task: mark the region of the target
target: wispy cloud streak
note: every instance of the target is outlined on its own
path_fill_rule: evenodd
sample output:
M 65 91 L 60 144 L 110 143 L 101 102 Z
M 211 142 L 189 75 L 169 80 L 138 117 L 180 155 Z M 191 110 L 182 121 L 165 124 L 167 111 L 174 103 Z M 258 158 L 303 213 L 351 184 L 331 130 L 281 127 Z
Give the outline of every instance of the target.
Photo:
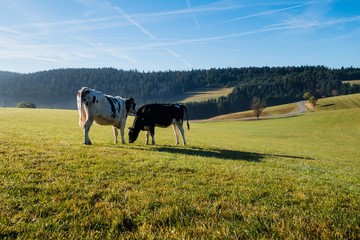
M 359 47 L 356 41 L 359 37 L 360 14 L 356 9 L 356 1 L 322 0 L 284 0 L 272 2 L 262 0 L 244 1 L 224 0 L 204 1 L 187 0 L 175 1 L 163 1 L 162 5 L 154 5 L 150 8 L 145 5 L 152 4 L 145 1 L 142 7 L 130 1 L 123 6 L 120 1 L 102 0 L 67 0 L 62 2 L 60 8 L 55 1 L 45 5 L 37 1 L 33 3 L 0 0 L 0 65 L 4 68 L 20 69 L 22 65 L 29 70 L 70 66 L 121 66 L 125 68 L 134 68 L 151 70 L 176 68 L 183 69 L 212 66 L 251 64 L 248 59 L 261 58 L 265 51 L 261 51 L 265 42 L 274 45 L 269 54 L 276 51 L 271 61 L 258 63 L 264 65 L 275 62 L 278 58 L 277 53 L 287 55 L 282 43 L 293 47 L 295 54 L 306 54 L 323 61 L 326 54 L 330 55 L 329 51 L 322 54 L 325 48 L 334 49 L 345 54 L 350 48 L 353 56 L 350 61 L 356 61 L 356 53 Z M 322 49 L 317 49 L 315 45 L 308 42 L 322 44 Z M 152 57 L 159 54 L 165 55 L 165 57 Z
M 305 21 L 307 20 L 301 21 L 289 21 L 276 24 L 272 24 L 264 27 L 266 28 L 264 29 L 270 29 L 270 30 L 274 29 L 283 30 L 292 29 L 313 28 L 325 27 L 334 25 L 347 23 L 360 21 L 360 14 L 359 16 L 355 16 L 347 18 L 333 19 L 328 20 L 324 21 Z
M 192 12 L 192 17 L 197 28 L 199 29 L 199 24 L 197 20 L 197 19 L 193 13 Z M 191 5 L 190 0 L 185 1 L 187 2 L 187 6 L 190 11 L 191 11 Z
M 229 6 L 213 6 L 193 7 L 179 10 L 171 11 L 167 11 L 151 13 L 147 13 L 135 14 L 131 15 L 132 17 L 139 18 L 143 17 L 144 18 L 148 18 L 164 16 L 172 15 L 170 16 L 178 15 L 182 15 L 200 13 L 212 12 L 227 11 L 241 8 L 244 6 L 240 5 L 231 5 Z
M 3 32 L 13 34 L 20 35 L 20 33 L 19 32 L 14 30 L 10 28 L 0 27 L 0 32 Z
M 129 15 L 119 7 L 114 7 L 114 10 L 123 17 L 134 26 L 140 30 L 140 31 L 146 35 L 151 39 L 157 41 L 159 41 L 159 39 L 142 25 L 136 21 Z M 173 51 L 166 46 L 159 43 L 158 46 L 161 47 L 173 56 L 180 60 L 181 61 L 188 66 L 191 66 L 191 64 L 183 58 Z
M 263 12 L 249 15 L 241 17 L 235 18 L 228 20 L 220 22 L 222 23 L 227 23 L 241 20 L 255 17 L 267 15 L 279 12 L 286 11 L 293 9 L 300 8 L 309 5 L 313 4 L 315 2 L 309 2 L 307 3 L 298 5 L 285 8 L 278 9 L 274 10 L 268 11 Z
M 145 45 L 132 48 L 133 50 L 140 49 L 152 48 L 161 46 L 165 47 L 166 46 L 171 46 L 193 44 L 203 44 L 209 42 L 241 37 L 251 35 L 259 34 L 269 32 L 273 32 L 290 30 L 310 28 L 318 28 L 332 26 L 334 25 L 347 23 L 360 21 L 360 16 L 356 16 L 347 18 L 335 19 L 326 21 L 312 22 L 307 22 L 292 24 L 289 22 L 284 23 L 265 26 L 259 29 L 254 30 L 235 33 L 203 38 L 186 39 L 182 40 L 174 41 L 170 41 Z

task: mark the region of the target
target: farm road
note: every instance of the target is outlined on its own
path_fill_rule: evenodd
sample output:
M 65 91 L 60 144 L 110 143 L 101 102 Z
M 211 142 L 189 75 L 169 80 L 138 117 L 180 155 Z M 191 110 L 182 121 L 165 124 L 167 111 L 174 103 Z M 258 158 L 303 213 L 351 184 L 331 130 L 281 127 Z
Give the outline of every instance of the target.
M 280 118 L 291 117 L 303 114 L 305 112 L 308 110 L 306 106 L 305 105 L 306 101 L 298 101 L 300 102 L 296 102 L 297 107 L 298 107 L 297 111 L 289 113 L 278 115 L 262 117 L 260 115 L 259 119 L 263 119 Z M 243 118 L 238 120 L 257 120 L 257 118 L 255 117 L 251 117 L 249 118 Z
M 284 114 L 277 116 L 273 116 L 276 117 L 289 117 L 299 115 L 307 111 L 308 110 L 306 106 L 305 105 L 306 101 L 300 101 L 296 103 L 296 104 L 298 108 L 299 109 L 295 112 Z

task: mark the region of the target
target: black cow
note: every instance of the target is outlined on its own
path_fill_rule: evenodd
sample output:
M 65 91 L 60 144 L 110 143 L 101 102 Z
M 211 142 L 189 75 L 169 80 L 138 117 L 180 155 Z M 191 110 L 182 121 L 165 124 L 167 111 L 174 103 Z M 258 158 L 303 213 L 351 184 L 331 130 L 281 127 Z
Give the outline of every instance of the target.
M 176 140 L 176 144 L 179 144 L 178 135 L 179 130 L 183 139 L 183 145 L 186 145 L 186 143 L 183 126 L 184 112 L 186 113 L 187 122 L 187 126 L 190 131 L 188 119 L 187 109 L 184 105 L 176 104 L 149 104 L 145 105 L 138 109 L 133 124 L 128 133 L 129 137 L 129 143 L 133 143 L 137 138 L 141 130 L 147 131 L 146 138 L 146 144 L 148 144 L 150 133 L 152 138 L 152 144 L 155 144 L 154 136 L 155 132 L 155 126 L 162 127 L 167 127 L 171 125 L 173 126 L 173 128 Z

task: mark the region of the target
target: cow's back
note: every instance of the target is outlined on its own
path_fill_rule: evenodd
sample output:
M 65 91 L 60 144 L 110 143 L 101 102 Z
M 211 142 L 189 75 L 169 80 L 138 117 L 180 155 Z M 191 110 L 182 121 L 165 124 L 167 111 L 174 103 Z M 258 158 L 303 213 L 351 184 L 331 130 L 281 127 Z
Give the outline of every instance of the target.
M 144 106 L 139 109 L 137 114 L 138 116 L 143 118 L 144 120 L 144 124 L 147 125 L 151 125 L 168 126 L 172 123 L 174 119 L 177 121 L 182 120 L 184 112 L 180 105 L 168 104 L 149 104 Z
M 118 97 L 114 97 L 95 90 L 87 88 L 84 88 L 79 91 L 78 96 L 78 107 L 80 107 L 82 122 L 85 120 L 84 116 L 86 113 L 86 118 L 93 120 L 98 124 L 103 125 L 111 125 L 120 126 L 122 121 L 126 118 L 126 114 L 125 99 Z

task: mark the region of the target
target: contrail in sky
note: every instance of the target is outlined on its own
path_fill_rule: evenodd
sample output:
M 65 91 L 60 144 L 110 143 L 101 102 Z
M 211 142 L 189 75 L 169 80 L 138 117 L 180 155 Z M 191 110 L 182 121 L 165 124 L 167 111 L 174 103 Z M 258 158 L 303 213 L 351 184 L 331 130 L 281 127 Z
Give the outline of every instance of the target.
M 172 15 L 170 16 L 177 15 L 192 14 L 197 13 L 216 12 L 221 11 L 225 11 L 237 9 L 244 7 L 241 5 L 225 6 L 209 7 L 193 8 L 192 6 L 190 9 L 188 4 L 188 8 L 180 10 L 151 13 L 135 14 L 131 16 L 142 17 L 154 17 L 165 16 Z
M 226 23 L 240 20 L 250 18 L 259 16 L 266 15 L 274 13 L 288 10 L 302 7 L 315 3 L 313 2 L 309 2 L 307 3 L 290 7 L 278 9 L 270 11 L 258 13 L 241 17 L 228 20 L 220 22 L 222 23 Z
M 194 21 L 197 28 L 199 29 L 199 27 L 200 29 L 199 24 L 194 14 L 192 14 L 192 17 Z M 187 5 L 190 12 L 191 10 L 191 5 L 190 0 L 187 0 Z
M 293 24 L 285 23 L 277 25 L 269 25 L 262 28 L 248 31 L 224 35 L 202 38 L 189 39 L 174 41 L 166 42 L 151 44 L 135 47 L 134 49 L 143 49 L 157 47 L 162 47 L 179 45 L 194 44 L 201 44 L 207 42 L 215 41 L 251 35 L 268 32 L 297 29 L 310 28 L 318 28 L 340 24 L 352 22 L 360 22 L 360 15 L 348 18 L 343 18 L 325 21 L 319 22 L 312 22 L 297 24 Z
M 133 25 L 150 38 L 159 42 L 159 39 L 153 34 L 144 27 L 139 23 L 136 21 L 129 15 L 125 12 L 119 7 L 115 6 L 117 7 L 114 7 L 115 11 L 123 17 L 130 23 Z M 173 56 L 180 60 L 188 66 L 191 66 L 191 64 L 183 58 L 181 57 L 176 53 L 167 47 L 161 44 L 158 45 L 161 47 Z

